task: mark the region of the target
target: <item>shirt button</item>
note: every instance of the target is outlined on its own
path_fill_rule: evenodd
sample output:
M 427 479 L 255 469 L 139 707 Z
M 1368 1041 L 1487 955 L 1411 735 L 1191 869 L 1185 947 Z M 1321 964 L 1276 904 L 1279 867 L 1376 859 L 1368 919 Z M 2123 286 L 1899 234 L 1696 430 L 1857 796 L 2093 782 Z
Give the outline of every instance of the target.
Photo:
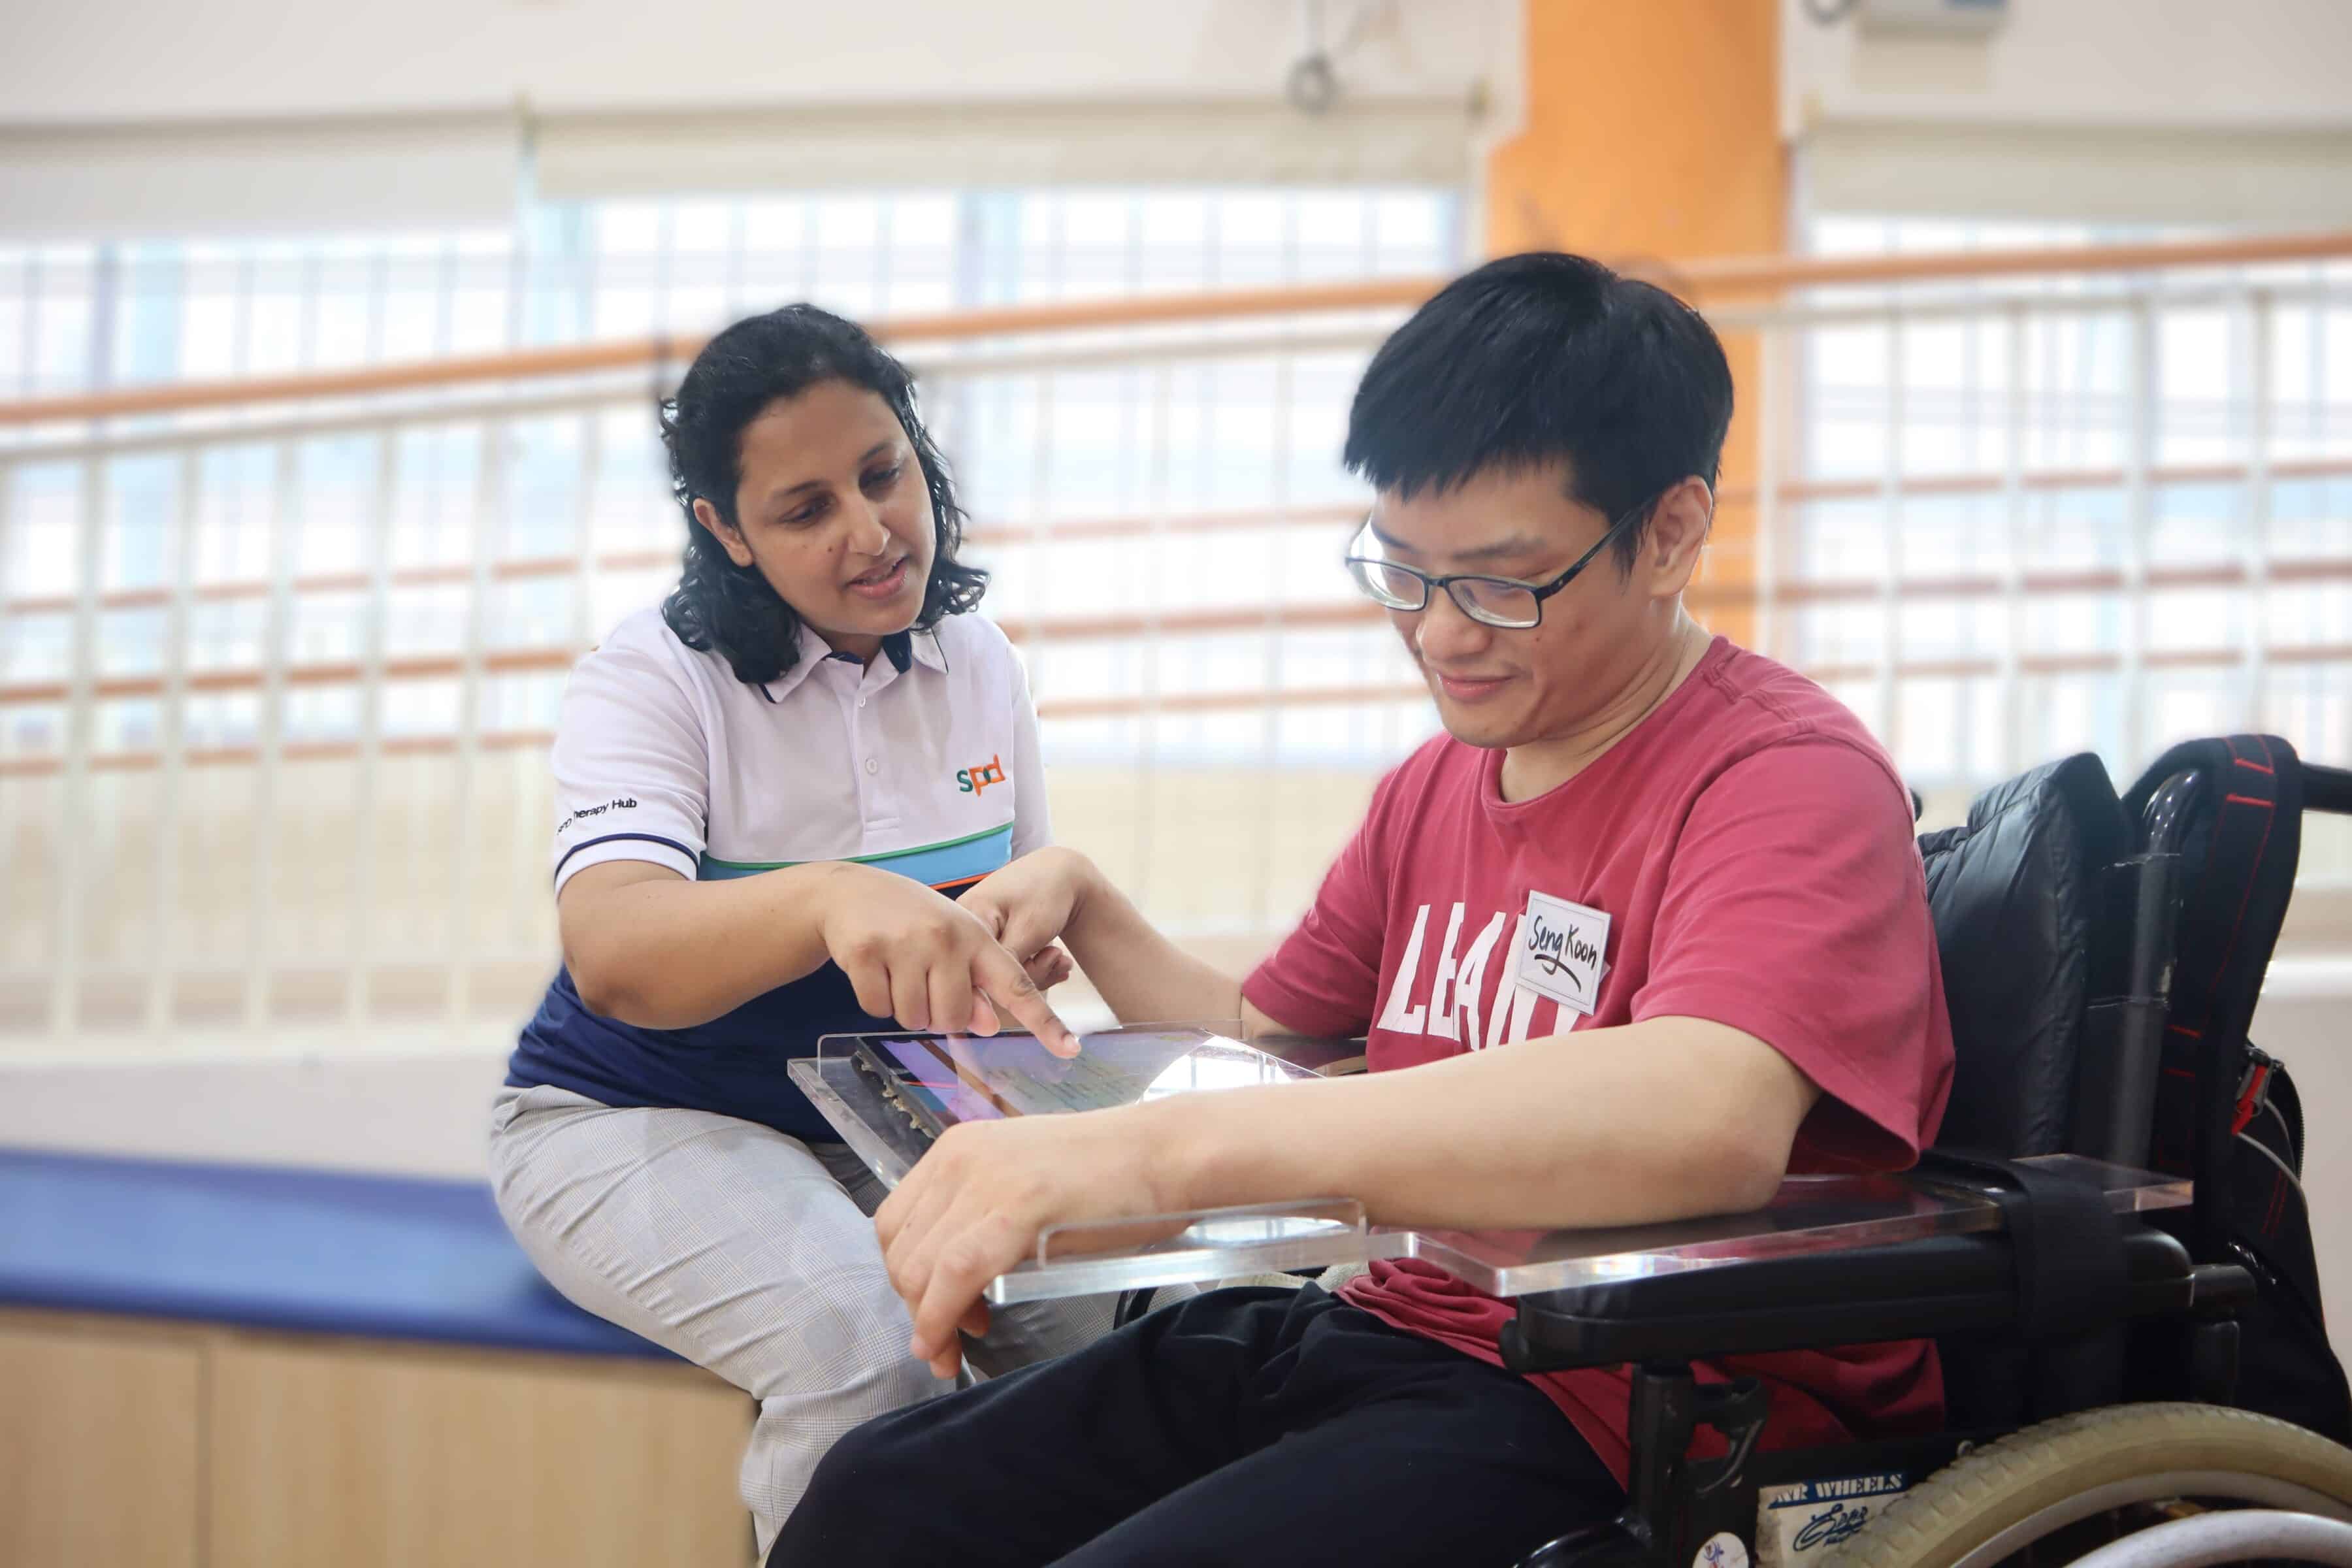
M 878 773 L 878 760 L 872 758 L 867 758 L 865 763 L 865 770 L 870 775 Z
M 862 695 L 857 699 L 856 707 L 861 710 L 865 709 L 867 704 L 867 699 Z

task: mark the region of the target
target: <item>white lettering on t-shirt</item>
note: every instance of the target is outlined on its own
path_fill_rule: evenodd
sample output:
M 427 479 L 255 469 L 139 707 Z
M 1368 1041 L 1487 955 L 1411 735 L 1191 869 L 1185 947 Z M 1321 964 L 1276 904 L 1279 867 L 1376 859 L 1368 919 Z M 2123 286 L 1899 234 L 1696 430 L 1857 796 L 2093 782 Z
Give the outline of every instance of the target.
M 1527 918 L 1523 912 L 1517 918 L 1496 989 L 1495 1000 L 1483 1038 L 1472 1040 L 1473 1047 L 1489 1049 L 1511 1037 L 1508 1031 L 1515 1018 L 1523 1032 L 1532 1011 L 1534 994 L 1518 986 L 1517 978 Z
M 1452 957 L 1466 914 L 1465 905 L 1456 902 L 1449 916 L 1446 933 L 1427 1000 L 1420 1005 L 1407 1005 L 1417 986 L 1419 964 L 1433 905 L 1419 906 L 1400 966 L 1389 978 L 1389 990 L 1376 1028 L 1397 1035 L 1423 1035 L 1461 1040 L 1473 1051 L 1525 1040 L 1534 1033 L 1539 1005 L 1548 1000 L 1518 979 L 1528 925 L 1528 915 L 1519 912 L 1507 945 L 1500 940 L 1510 911 L 1496 911 L 1477 932 L 1457 967 Z M 1565 1019 L 1555 1003 L 1551 1032 L 1558 1032 Z M 1496 952 L 1503 953 L 1502 963 L 1495 964 Z M 1498 968 L 1491 987 L 1489 974 Z
M 1407 1005 L 1413 987 L 1431 906 L 1424 904 L 1419 907 L 1402 960 L 1391 984 L 1389 997 L 1377 1026 L 1381 1029 L 1400 1034 L 1423 1033 L 1424 1009 Z
M 1462 962 L 1455 987 L 1454 1013 L 1458 1015 L 1459 1034 L 1449 1028 L 1448 1033 L 1464 1041 L 1472 1050 L 1481 1048 L 1480 1019 L 1485 989 L 1486 965 L 1505 923 L 1506 916 L 1498 910 L 1478 934 Z
M 1446 1038 L 1458 1038 L 1451 994 L 1455 975 L 1455 944 L 1462 927 L 1465 910 L 1463 902 L 1456 901 L 1453 907 L 1433 981 L 1433 987 L 1426 1009 L 1426 1033 Z

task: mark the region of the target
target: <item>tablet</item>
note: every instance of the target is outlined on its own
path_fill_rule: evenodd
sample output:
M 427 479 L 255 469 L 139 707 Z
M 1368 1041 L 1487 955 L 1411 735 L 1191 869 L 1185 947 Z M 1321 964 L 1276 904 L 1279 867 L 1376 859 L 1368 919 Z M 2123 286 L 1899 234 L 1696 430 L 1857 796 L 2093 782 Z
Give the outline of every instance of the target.
M 1173 1094 L 1314 1078 L 1316 1073 L 1227 1037 L 1195 1029 L 1114 1030 L 1081 1036 L 1078 1055 L 1066 1058 L 1052 1054 L 1032 1034 L 1009 1033 L 990 1037 L 919 1033 L 871 1034 L 843 1038 L 856 1067 L 919 1133 L 935 1139 L 958 1122 L 1110 1108 Z

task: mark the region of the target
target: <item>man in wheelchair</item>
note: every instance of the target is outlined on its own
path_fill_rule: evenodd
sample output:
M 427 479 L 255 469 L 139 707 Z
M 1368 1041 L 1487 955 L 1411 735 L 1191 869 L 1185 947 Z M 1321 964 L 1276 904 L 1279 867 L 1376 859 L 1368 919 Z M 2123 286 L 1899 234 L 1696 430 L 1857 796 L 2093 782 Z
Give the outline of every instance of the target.
M 1366 1076 L 1153 1100 L 1116 1110 L 954 1127 L 876 1216 L 892 1278 L 914 1317 L 913 1353 L 950 1375 L 987 1282 L 1032 1254 L 1045 1227 L 1341 1194 L 1381 1223 L 1495 1230 L 1630 1225 L 1760 1209 L 1790 1173 L 1903 1170 L 1934 1141 L 1953 1089 L 1954 1040 L 1909 795 L 1864 726 L 1811 681 L 1696 627 L 1681 605 L 1707 534 L 1733 386 L 1712 330 L 1672 296 L 1578 258 L 1541 254 L 1493 262 L 1440 292 L 1375 355 L 1352 407 L 1345 457 L 1377 491 L 1348 564 L 1423 670 L 1446 730 L 1386 778 L 1297 931 L 1241 983 L 1184 955 L 1076 853 L 1039 851 L 965 897 L 1021 954 L 1062 940 L 1123 1020 L 1241 1016 L 1251 1034 L 1366 1037 Z M 2072 1335 L 2085 1300 L 2114 1312 L 2184 1310 L 2194 1270 L 2170 1237 L 2132 1254 L 2059 1194 L 2040 1264 L 2116 1242 L 2096 1288 L 2057 1289 L 1951 1237 L 1885 1249 L 1825 1289 L 1811 1258 L 1626 1284 L 1622 1300 L 1511 1306 L 1417 1261 L 1380 1262 L 1337 1289 L 1231 1289 L 1174 1302 L 1074 1354 L 867 1424 L 838 1442 L 777 1541 L 771 1563 L 1205 1564 L 1289 1555 L 1355 1564 L 1601 1560 L 1742 1568 L 1755 1547 L 1818 1562 L 1883 1493 L 1953 1457 L 1935 1334 L 2015 1319 L 2021 1296 Z M 2009 1383 L 2118 1396 L 2107 1343 L 2084 1357 L 2000 1364 Z M 1780 1489 L 1814 1506 L 1778 1546 L 1755 1528 L 1759 1481 L 1791 1449 L 1808 1456 Z M 1988 1090 L 2012 1104 L 2044 1083 L 2027 1051 Z M 2306 1470 L 2273 1500 L 2301 1507 L 2327 1489 Z M 2011 1416 L 2076 1407 L 2036 1392 Z M 2000 1153 L 2063 1148 L 2008 1137 Z
M 894 1279 L 915 1313 L 915 1352 L 949 1374 L 980 1291 L 1054 1223 L 1345 1193 L 1380 1221 L 1530 1228 L 1640 1222 L 1759 1207 L 1790 1170 L 1901 1168 L 1932 1136 L 1950 1077 L 1950 1043 L 1906 790 L 1860 721 L 1809 680 L 1699 630 L 1680 603 L 1706 542 L 1733 388 L 1720 344 L 1699 316 L 1661 290 L 1569 256 L 1497 261 L 1441 292 L 1382 347 L 1354 401 L 1346 457 L 1379 492 L 1349 563 L 1423 666 L 1448 731 L 1386 779 L 1298 931 L 1243 985 L 1182 955 L 1075 853 L 1033 855 L 966 896 L 1023 952 L 1061 937 L 1123 1019 L 1244 1016 L 1251 1031 L 1368 1036 L 1368 1076 L 1282 1089 L 1178 1098 L 1111 1112 L 954 1130 L 877 1216 Z M 1501 1370 L 1498 1338 L 1512 1309 L 1412 1263 L 1381 1264 L 1339 1291 L 1222 1290 L 1160 1310 L 1085 1353 L 861 1429 L 837 1447 L 782 1536 L 775 1562 L 1236 1562 L 1271 1534 L 1303 1531 L 1336 1562 L 1506 1562 L 1579 1520 L 1613 1516 L 1627 1476 L 1628 1378 L 1620 1368 L 1522 1376 Z M 1775 1442 L 1935 1430 L 1941 1394 L 1930 1347 L 1918 1342 L 1766 1357 Z

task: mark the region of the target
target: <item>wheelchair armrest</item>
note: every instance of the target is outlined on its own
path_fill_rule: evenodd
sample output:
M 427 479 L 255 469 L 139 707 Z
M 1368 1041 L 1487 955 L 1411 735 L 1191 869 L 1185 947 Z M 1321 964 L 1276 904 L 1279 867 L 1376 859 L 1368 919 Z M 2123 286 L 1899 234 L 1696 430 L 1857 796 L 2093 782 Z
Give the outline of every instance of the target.
M 1506 1365 L 1519 1372 L 1541 1372 L 1658 1359 L 1695 1359 L 1905 1340 L 2015 1326 L 2022 1309 L 2013 1246 L 2008 1234 L 1944 1235 L 1874 1247 L 1732 1264 L 1524 1297 L 1500 1341 Z M 2196 1290 L 2190 1259 L 2179 1239 L 2143 1223 L 2131 1223 L 2123 1234 L 2129 1317 L 2169 1315 L 2188 1311 Z

